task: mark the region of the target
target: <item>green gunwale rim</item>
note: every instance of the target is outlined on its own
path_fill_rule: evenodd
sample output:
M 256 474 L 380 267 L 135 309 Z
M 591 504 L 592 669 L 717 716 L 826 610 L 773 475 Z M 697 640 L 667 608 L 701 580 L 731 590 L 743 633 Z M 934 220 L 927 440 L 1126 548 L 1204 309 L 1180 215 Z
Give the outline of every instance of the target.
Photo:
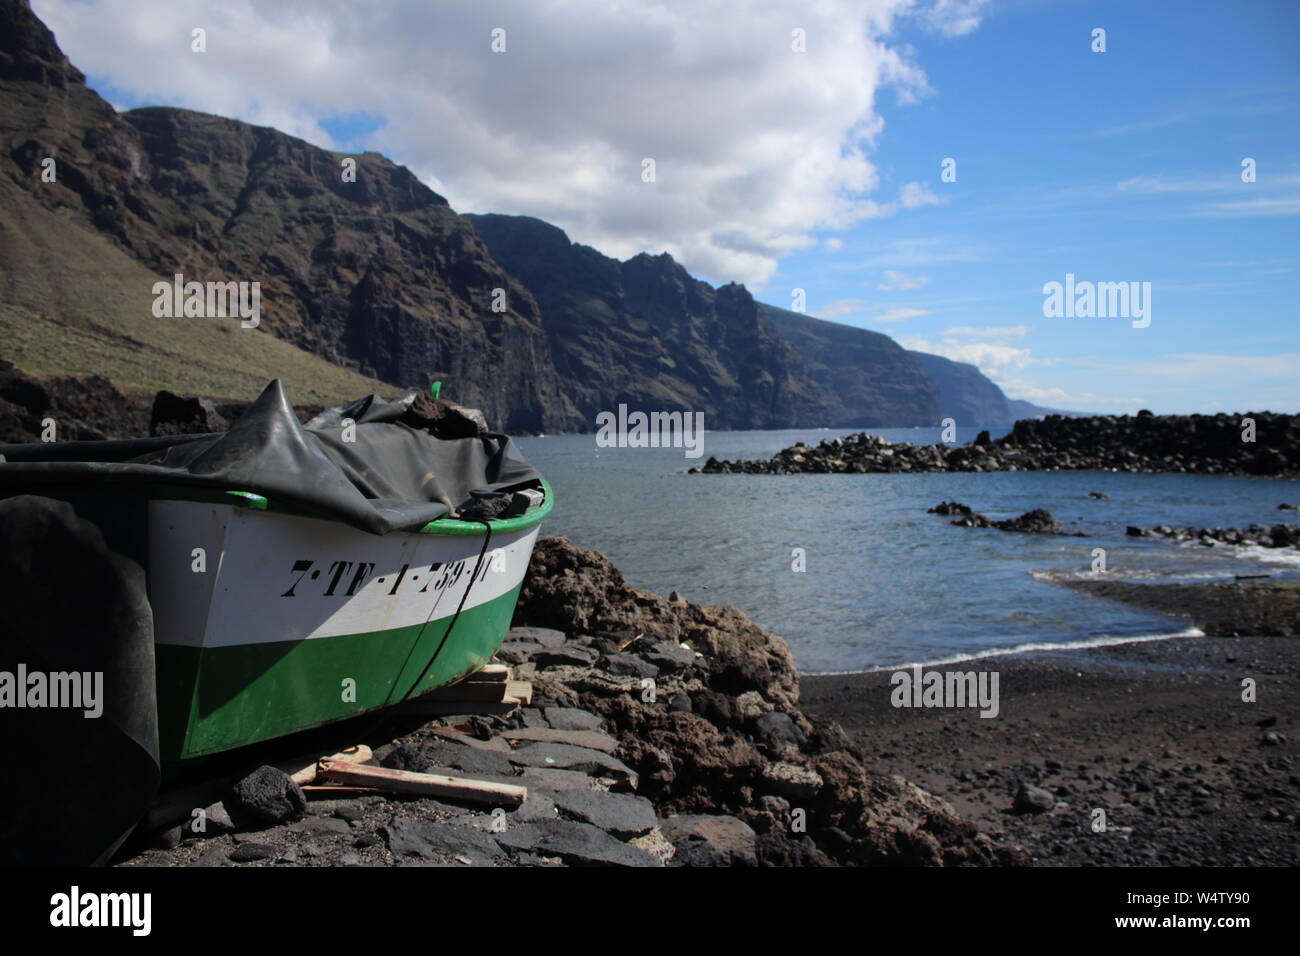
M 489 523 L 493 534 L 512 532 L 529 528 L 539 523 L 550 514 L 554 506 L 554 497 L 552 487 L 543 477 L 541 481 L 544 497 L 543 503 L 539 506 L 513 518 L 491 520 Z M 423 526 L 415 533 L 451 535 L 483 535 L 483 522 L 467 522 L 449 518 L 440 518 Z
M 249 492 L 229 491 L 199 486 L 159 484 L 150 483 L 145 490 L 150 499 L 191 501 L 222 504 L 262 511 L 328 520 L 338 520 L 311 509 L 303 507 L 294 502 L 282 502 Z M 550 514 L 554 506 L 553 486 L 543 477 L 541 481 L 544 499 L 541 505 L 513 518 L 491 520 L 489 524 L 493 535 L 527 529 L 537 525 Z M 482 536 L 485 530 L 482 522 L 466 521 L 450 518 L 439 518 L 419 528 L 397 533 L 408 533 L 438 535 Z

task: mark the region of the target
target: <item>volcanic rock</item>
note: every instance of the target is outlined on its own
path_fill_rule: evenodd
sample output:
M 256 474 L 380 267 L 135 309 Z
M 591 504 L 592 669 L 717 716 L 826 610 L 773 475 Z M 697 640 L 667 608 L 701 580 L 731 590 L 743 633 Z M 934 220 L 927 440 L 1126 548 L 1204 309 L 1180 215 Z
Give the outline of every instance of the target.
M 501 846 L 518 851 L 532 852 L 544 856 L 556 856 L 573 865 L 633 866 L 661 866 L 660 860 L 643 850 L 625 843 L 591 824 L 570 820 L 555 819 L 539 821 L 509 828 L 497 838 Z
M 277 824 L 300 816 L 305 812 L 307 804 L 304 794 L 298 784 L 282 771 L 274 767 L 265 765 L 236 781 L 231 787 L 225 803 L 235 821 Z

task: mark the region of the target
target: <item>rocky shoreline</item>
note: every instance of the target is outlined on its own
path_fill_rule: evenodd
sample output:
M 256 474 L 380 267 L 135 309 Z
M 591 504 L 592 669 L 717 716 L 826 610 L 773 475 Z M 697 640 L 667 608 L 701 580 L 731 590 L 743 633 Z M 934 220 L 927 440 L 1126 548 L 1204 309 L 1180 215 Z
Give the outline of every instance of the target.
M 889 672 L 804 677 L 804 707 L 811 713 L 840 722 L 879 773 L 904 772 L 995 841 L 1023 846 L 1035 866 L 1300 866 L 1300 752 L 1295 729 L 1300 719 L 1300 683 L 1291 642 L 1275 637 L 1220 638 L 1206 636 L 978 659 L 939 668 L 944 671 L 997 671 L 1000 676 L 1001 699 L 998 719 L 986 720 L 967 708 L 893 708 Z M 1257 680 L 1258 702 L 1243 701 L 1242 679 Z M 1186 602 L 1186 592 L 1162 595 L 1164 607 Z M 1220 593 L 1199 602 L 1206 607 L 1233 596 Z
M 1058 415 L 1018 421 L 1010 433 L 994 441 L 986 430 L 968 444 L 898 445 L 864 432 L 820 441 L 816 446 L 800 443 L 784 449 L 769 459 L 724 461 L 711 458 L 701 467 L 689 469 L 691 474 L 771 474 L 830 473 L 841 474 L 1088 470 L 1300 477 L 1300 416 L 1263 412 L 1238 415 L 1157 415 L 1144 411 L 1132 416 L 1069 417 Z
M 1297 865 L 1292 834 L 1300 824 L 1300 780 L 1293 728 L 1300 719 L 1300 684 L 1291 647 L 1278 637 L 1190 638 L 974 660 L 943 670 L 997 670 L 1002 676 L 999 718 L 985 721 L 971 708 L 895 708 L 890 672 L 799 678 L 784 642 L 758 628 L 735 608 L 701 606 L 631 588 L 605 557 L 557 537 L 539 541 L 512 628 L 499 656 L 535 687 L 532 704 L 506 717 L 395 718 L 368 739 L 381 766 L 525 784 L 530 797 L 515 810 L 393 794 L 302 792 L 279 770 L 257 769 L 207 809 L 205 833 L 176 827 L 135 845 L 117 861 L 124 866 L 605 865 L 619 866 L 1050 865 Z M 1182 615 L 1211 635 L 1300 635 L 1300 586 L 1272 584 L 1159 585 L 1069 580 L 1060 584 Z M 1243 675 L 1259 682 L 1259 705 L 1242 701 Z M 1091 826 L 1098 808 L 1106 812 L 1106 831 Z
M 181 396 L 163 389 L 150 395 L 123 392 L 101 376 L 40 378 L 26 374 L 7 361 L 0 359 L 0 444 L 42 442 L 47 420 L 55 425 L 54 440 L 67 441 L 134 438 L 146 435 L 201 434 L 226 431 L 230 422 L 240 416 L 249 403 Z M 295 405 L 295 412 L 303 423 L 324 409 L 321 405 Z
M 210 808 L 204 833 L 178 827 L 153 836 L 155 847 L 127 851 L 121 865 L 563 865 L 1010 865 L 1028 859 L 1018 846 L 990 839 L 965 822 L 946 804 L 899 776 L 875 772 L 835 722 L 808 716 L 799 706 L 799 679 L 784 641 L 760 629 L 736 608 L 699 606 L 629 587 L 607 558 L 558 537 L 538 542 L 508 640 L 499 655 L 535 688 L 532 704 L 509 718 L 455 716 L 423 723 L 375 744 L 374 761 L 391 768 L 465 774 L 527 785 L 528 801 L 505 814 L 443 800 L 368 793 L 332 799 L 315 790 L 309 802 L 281 772 L 264 767 Z
M 1178 528 L 1162 525 L 1153 528 L 1127 527 L 1126 534 L 1132 537 L 1166 537 L 1178 542 L 1194 541 L 1203 546 L 1212 547 L 1222 544 L 1239 546 L 1250 545 L 1271 549 L 1300 548 L 1300 525 L 1278 523 L 1270 526 L 1256 524 L 1244 529 L 1200 528 Z

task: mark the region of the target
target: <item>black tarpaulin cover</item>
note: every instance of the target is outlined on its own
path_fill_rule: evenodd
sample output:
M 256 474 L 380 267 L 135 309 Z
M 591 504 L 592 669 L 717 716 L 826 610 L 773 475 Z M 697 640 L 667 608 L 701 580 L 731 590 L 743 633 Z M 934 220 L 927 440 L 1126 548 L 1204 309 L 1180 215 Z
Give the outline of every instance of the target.
M 11 698 L 0 712 L 3 738 L 21 753 L 21 776 L 16 769 L 0 795 L 0 866 L 103 864 L 143 816 L 160 780 L 152 613 L 141 566 L 109 548 L 97 526 L 77 515 L 68 503 L 36 496 L 19 495 L 0 500 L 0 680 L 8 680 Z M 39 674 L 46 692 L 71 677 L 80 689 L 78 706 L 58 706 L 59 701 L 37 697 L 32 682 L 16 683 L 25 674 Z
M 415 398 L 391 404 L 374 395 L 318 417 L 315 428 L 303 428 L 275 380 L 225 434 L 188 435 L 115 441 L 0 445 L 0 679 L 10 696 L 29 693 L 15 675 L 99 675 L 102 680 L 101 712 L 89 718 L 83 710 L 36 703 L 0 708 L 0 731 L 24 753 L 24 782 L 0 791 L 0 865 L 106 863 L 146 811 L 160 780 L 152 616 L 142 566 L 114 548 L 107 530 L 125 547 L 120 523 L 132 521 L 132 510 L 115 504 L 114 487 L 128 482 L 194 485 L 261 494 L 274 501 L 294 503 L 372 534 L 418 527 L 473 499 L 532 484 L 540 478 L 505 435 L 483 434 L 447 439 L 404 423 Z M 64 481 L 107 505 L 88 508 L 103 529 L 64 501 L 41 496 L 41 490 Z M 352 443 L 338 425 L 345 417 L 357 422 Z
M 261 494 L 274 502 L 293 502 L 360 529 L 377 534 L 417 528 L 476 498 L 529 485 L 540 478 L 507 436 L 487 433 L 474 437 L 443 439 L 398 421 L 411 402 L 391 403 L 373 395 L 321 417 L 318 421 L 355 420 L 354 436 L 337 427 L 303 428 L 276 379 L 224 434 L 186 435 L 111 441 L 0 445 L 0 496 L 6 485 L 49 481 L 148 482 L 202 486 Z

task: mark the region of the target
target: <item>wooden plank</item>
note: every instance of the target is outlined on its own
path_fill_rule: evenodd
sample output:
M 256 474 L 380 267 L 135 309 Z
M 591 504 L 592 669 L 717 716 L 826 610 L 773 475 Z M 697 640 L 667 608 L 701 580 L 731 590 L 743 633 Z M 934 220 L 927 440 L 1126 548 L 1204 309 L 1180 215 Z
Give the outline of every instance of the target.
M 322 758 L 320 754 L 305 755 L 273 765 L 286 772 L 298 785 L 312 784 L 316 779 L 318 762 Z M 332 755 L 329 759 L 359 763 L 367 762 L 374 757 L 370 747 L 363 745 L 355 745 Z
M 531 704 L 532 698 L 532 686 L 531 682 L 511 680 L 506 683 L 506 689 L 507 696 L 515 698 L 526 704 Z
M 527 798 L 527 787 L 468 778 L 412 772 L 373 766 L 365 766 L 327 759 L 320 762 L 319 774 L 323 778 L 351 786 L 376 788 L 394 792 L 455 799 L 499 805 L 519 806 Z
M 511 679 L 511 669 L 508 665 L 502 664 L 488 664 L 472 675 L 470 679 L 477 681 L 505 681 Z

